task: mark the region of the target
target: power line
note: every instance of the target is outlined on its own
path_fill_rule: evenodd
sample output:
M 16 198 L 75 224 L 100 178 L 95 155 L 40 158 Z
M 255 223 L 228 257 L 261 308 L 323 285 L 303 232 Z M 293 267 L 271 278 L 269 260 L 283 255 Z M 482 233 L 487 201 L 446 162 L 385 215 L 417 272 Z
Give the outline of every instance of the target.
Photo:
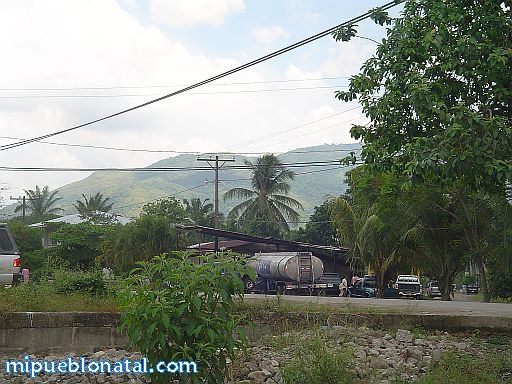
M 67 87 L 53 88 L 49 87 L 37 88 L 0 88 L 0 91 L 64 91 L 87 90 L 104 90 L 127 89 L 136 89 L 159 88 L 169 88 L 184 87 L 188 84 L 177 84 L 173 85 L 156 85 L 134 86 L 103 86 L 81 87 Z M 218 86 L 241 85 L 263 84 L 295 82 L 318 81 L 330 80 L 349 79 L 349 76 L 339 76 L 335 77 L 325 77 L 301 79 L 285 79 L 261 81 L 235 82 L 209 84 L 209 86 Z
M 100 171 L 139 172 L 160 172 L 195 171 L 211 171 L 210 167 L 197 166 L 177 167 L 158 167 L 136 168 L 74 168 L 52 167 L 11 167 L 1 166 L 0 171 L 19 171 L 42 172 L 89 172 Z M 278 167 L 285 166 L 289 168 L 315 167 L 319 167 L 339 164 L 339 159 L 335 159 L 333 160 L 304 162 L 284 163 L 275 166 Z M 266 167 L 269 165 L 261 165 L 253 164 L 252 166 L 242 165 L 225 166 L 224 169 L 245 170 L 250 170 L 259 167 Z
M 208 182 L 204 184 L 198 185 L 194 187 L 179 191 L 171 195 L 166 195 L 158 198 L 133 204 L 116 207 L 116 210 L 125 208 L 130 207 L 137 206 L 160 200 L 169 197 L 173 197 L 179 194 L 193 190 L 209 184 Z M 311 173 L 322 172 L 332 170 L 350 167 L 348 166 L 339 164 L 341 165 L 338 167 L 321 170 L 297 173 L 297 175 Z M 219 180 L 219 182 L 238 181 L 247 181 L 252 179 L 232 179 L 228 180 Z M 362 162 L 356 162 L 356 165 L 363 164 Z M 223 187 L 227 189 L 229 187 L 225 186 Z M 291 223 L 293 222 L 288 222 Z M 300 222 L 295 222 L 298 223 Z
M 186 171 L 208 171 L 212 169 L 209 167 L 198 166 L 180 167 L 159 167 L 137 168 L 74 168 L 52 167 L 9 167 L 1 166 L 0 171 L 20 171 L 43 172 L 78 172 L 109 171 L 132 172 L 163 172 Z M 282 165 L 292 168 L 309 167 L 331 165 L 338 162 L 338 160 L 331 160 L 327 161 L 315 161 L 309 162 L 283 163 Z M 235 165 L 231 166 L 225 166 L 225 169 L 252 169 L 259 166 L 255 165 L 251 167 L 246 165 Z
M 237 67 L 212 77 L 168 94 L 146 102 L 94 120 L 65 129 L 30 139 L 7 145 L 1 146 L 0 150 L 5 150 L 28 144 L 32 142 L 44 139 L 68 132 L 106 120 L 144 107 L 199 87 L 251 67 L 258 64 L 310 43 L 333 33 L 340 28 L 352 25 L 366 19 L 372 15 L 374 11 L 370 10 L 363 14 L 340 24 L 276 51 L 261 57 Z M 405 0 L 394 0 L 378 8 L 383 11 L 398 5 Z
M 263 136 L 238 144 L 234 146 L 229 147 L 228 150 L 242 147 L 260 141 L 280 135 L 286 133 L 296 130 L 320 121 L 326 120 L 339 115 L 361 108 L 361 106 L 355 106 L 357 107 L 350 108 L 322 118 L 312 121 L 290 128 L 285 129 L 268 135 Z
M 26 95 L 4 96 L 0 96 L 0 99 L 36 99 L 69 98 L 107 98 L 130 97 L 160 97 L 166 94 L 118 94 L 102 95 L 98 94 L 94 95 L 80 95 L 66 94 L 64 95 Z M 267 92 L 289 91 L 310 90 L 335 89 L 349 86 L 346 85 L 338 85 L 334 86 L 326 86 L 306 87 L 284 88 L 265 89 L 253 90 L 246 89 L 242 90 L 213 91 L 211 92 L 187 92 L 186 95 L 205 95 L 228 94 L 256 93 Z
M 175 197 L 179 194 L 186 192 L 205 186 L 205 184 L 202 184 L 186 189 L 176 192 L 175 193 L 170 195 L 166 195 L 161 197 L 150 200 L 137 203 L 133 204 L 115 207 L 116 209 L 117 210 L 140 205 L 145 204 L 156 201 L 171 197 Z
M 362 106 L 357 106 L 336 113 L 289 128 L 267 135 L 244 142 L 243 142 L 227 149 L 237 148 L 286 133 L 323 121 L 360 108 Z M 194 154 L 204 154 L 200 152 L 166 150 L 130 149 L 126 148 L 120 148 L 104 146 L 98 146 L 79 144 L 72 144 L 42 141 L 38 140 L 37 143 L 42 143 L 54 145 L 76 147 L 101 149 L 121 151 L 141 152 L 158 153 Z M 227 151 L 218 153 L 223 154 L 257 154 L 255 155 L 266 153 L 264 152 L 247 152 L 237 153 Z M 4 138 L 12 140 L 20 140 L 25 141 L 31 139 L 25 139 L 8 136 L 0 136 L 0 138 Z M 9 144 L 0 146 L 0 148 L 10 145 Z M 338 123 L 338 124 L 345 123 L 346 121 Z
M 163 150 L 136 148 L 127 148 L 117 147 L 101 146 L 81 144 L 67 143 L 44 141 L 38 141 L 35 143 L 60 146 L 84 148 L 98 149 L 120 151 L 134 152 L 157 153 L 189 154 L 193 155 L 208 154 L 210 152 L 188 151 Z M 281 154 L 299 154 L 322 153 L 351 152 L 354 149 L 333 149 L 331 150 L 310 150 L 306 151 L 294 150 L 286 152 L 281 152 Z M 260 155 L 268 152 L 218 152 L 219 154 L 226 155 Z M 0 136 L 0 139 L 19 140 L 26 140 L 26 138 L 7 136 Z

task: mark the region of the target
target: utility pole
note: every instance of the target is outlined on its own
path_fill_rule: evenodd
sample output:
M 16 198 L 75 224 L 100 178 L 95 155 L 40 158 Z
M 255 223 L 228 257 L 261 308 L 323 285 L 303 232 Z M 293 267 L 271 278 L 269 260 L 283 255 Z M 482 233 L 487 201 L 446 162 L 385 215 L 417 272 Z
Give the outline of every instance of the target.
M 22 216 L 23 222 L 25 222 L 26 210 L 26 197 L 25 195 L 21 197 L 10 197 L 10 200 L 19 201 L 17 202 L 22 201 Z
M 234 158 L 228 159 L 219 159 L 219 155 L 216 155 L 215 158 L 198 158 L 197 161 L 206 161 L 211 168 L 215 170 L 215 185 L 214 214 L 214 228 L 218 230 L 219 222 L 219 207 L 218 209 L 219 203 L 218 189 L 219 179 L 219 169 L 227 162 L 234 162 L 235 160 Z M 218 237 L 216 234 L 215 239 L 215 253 L 218 253 L 219 247 Z M 223 163 L 219 166 L 219 162 Z M 214 165 L 211 163 L 214 162 Z

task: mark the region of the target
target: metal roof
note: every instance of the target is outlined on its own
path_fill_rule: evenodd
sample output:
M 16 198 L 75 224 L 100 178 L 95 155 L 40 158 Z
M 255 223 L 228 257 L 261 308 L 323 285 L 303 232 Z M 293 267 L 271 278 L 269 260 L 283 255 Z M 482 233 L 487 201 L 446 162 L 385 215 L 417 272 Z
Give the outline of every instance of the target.
M 30 227 L 45 227 L 47 223 L 57 223 L 78 224 L 83 223 L 90 220 L 77 213 L 60 217 L 54 219 L 48 220 L 30 225 Z M 124 225 L 132 221 L 132 219 L 119 215 L 114 215 L 114 222 Z
M 209 235 L 216 236 L 228 239 L 239 240 L 254 243 L 282 245 L 303 249 L 318 250 L 330 252 L 336 252 L 345 253 L 349 251 L 349 248 L 320 245 L 273 238 L 271 237 L 261 237 L 230 231 L 195 225 L 186 226 L 184 225 L 177 225 L 176 228 L 185 231 L 192 231 Z

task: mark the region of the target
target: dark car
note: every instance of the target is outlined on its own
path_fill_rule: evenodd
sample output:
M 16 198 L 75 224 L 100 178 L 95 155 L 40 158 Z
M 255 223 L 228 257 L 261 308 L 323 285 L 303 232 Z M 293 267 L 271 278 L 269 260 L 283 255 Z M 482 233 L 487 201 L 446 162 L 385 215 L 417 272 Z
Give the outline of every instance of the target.
M 352 285 L 348 288 L 347 295 L 350 297 L 360 297 L 369 298 L 376 297 L 377 287 L 377 282 L 375 276 L 366 276 L 363 278 L 358 280 Z
M 472 294 L 478 294 L 478 292 L 479 290 L 477 285 L 475 284 L 469 284 L 467 285 L 463 285 L 462 288 L 462 293 L 467 295 Z

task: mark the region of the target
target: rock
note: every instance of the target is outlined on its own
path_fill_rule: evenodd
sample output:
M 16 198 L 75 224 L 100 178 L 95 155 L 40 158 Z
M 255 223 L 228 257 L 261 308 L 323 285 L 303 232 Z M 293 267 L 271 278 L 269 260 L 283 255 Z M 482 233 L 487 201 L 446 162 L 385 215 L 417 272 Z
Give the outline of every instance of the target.
M 430 356 L 425 356 L 419 361 L 419 365 L 422 369 L 423 367 L 427 367 L 431 364 L 432 358 Z
M 270 372 L 266 371 L 254 371 L 250 373 L 249 372 L 248 378 L 249 378 L 253 380 L 257 383 L 264 383 L 268 376 L 269 377 L 270 376 Z
M 375 369 L 386 369 L 388 366 L 388 362 L 381 356 L 376 356 L 378 357 L 373 357 L 370 361 L 370 366 Z
M 366 352 L 364 350 L 360 349 L 356 349 L 354 352 L 354 356 L 359 359 L 366 359 Z
M 239 381 L 238 384 L 252 384 L 250 380 L 241 380 L 243 381 Z
M 403 343 L 410 343 L 412 340 L 412 335 L 410 331 L 401 329 L 398 329 L 397 332 L 396 336 L 396 340 Z
M 436 364 L 440 362 L 441 356 L 441 349 L 437 348 L 432 351 L 431 363 Z
M 276 360 L 271 360 L 270 362 L 272 367 L 279 367 L 279 362 Z
M 374 349 L 369 349 L 368 351 L 368 355 L 371 356 L 379 356 L 380 354 L 378 350 Z

